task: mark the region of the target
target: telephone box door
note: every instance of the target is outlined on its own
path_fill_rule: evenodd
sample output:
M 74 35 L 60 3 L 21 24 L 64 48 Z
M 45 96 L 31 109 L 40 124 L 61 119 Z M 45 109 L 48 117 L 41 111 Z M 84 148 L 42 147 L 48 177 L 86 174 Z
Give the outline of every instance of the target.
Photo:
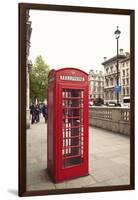
M 87 96 L 87 93 L 86 88 L 82 88 L 68 87 L 64 85 L 60 88 L 61 107 L 60 118 L 62 119 L 61 122 L 61 128 L 58 130 L 61 130 L 60 137 L 61 152 L 60 153 L 61 157 L 60 168 L 60 175 L 61 179 L 66 179 L 73 178 L 79 176 L 87 175 L 88 173 L 88 117 L 85 118 L 85 114 L 87 103 L 88 102 L 83 98 Z

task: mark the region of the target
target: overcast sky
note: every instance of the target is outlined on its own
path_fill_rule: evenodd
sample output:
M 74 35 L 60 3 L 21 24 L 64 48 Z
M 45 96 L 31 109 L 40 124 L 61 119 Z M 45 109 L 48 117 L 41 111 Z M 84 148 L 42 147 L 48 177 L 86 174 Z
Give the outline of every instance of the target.
M 39 55 L 41 55 L 45 61 L 50 67 L 51 70 L 53 68 L 58 69 L 64 67 L 73 67 L 81 69 L 87 72 L 91 69 L 99 70 L 103 70 L 103 66 L 101 64 L 103 61 L 103 56 L 109 58 L 116 55 L 116 38 L 115 40 L 114 32 L 118 25 L 121 32 L 119 40 L 119 49 L 123 48 L 125 52 L 130 52 L 130 17 L 128 16 L 117 15 L 97 14 L 76 13 L 68 12 L 39 11 L 35 10 L 30 10 L 30 19 L 32 22 L 32 26 L 31 45 L 29 58 L 34 62 L 35 58 Z

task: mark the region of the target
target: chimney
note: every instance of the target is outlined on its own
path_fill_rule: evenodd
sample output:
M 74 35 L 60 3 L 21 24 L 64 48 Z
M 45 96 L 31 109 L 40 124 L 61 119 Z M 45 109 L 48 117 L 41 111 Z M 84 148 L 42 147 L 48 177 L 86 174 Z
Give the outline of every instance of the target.
M 120 55 L 123 55 L 123 49 L 120 49 Z
M 107 59 L 107 57 L 104 57 L 104 63 Z
M 130 53 L 129 52 L 125 52 L 125 54 L 128 58 L 130 55 Z

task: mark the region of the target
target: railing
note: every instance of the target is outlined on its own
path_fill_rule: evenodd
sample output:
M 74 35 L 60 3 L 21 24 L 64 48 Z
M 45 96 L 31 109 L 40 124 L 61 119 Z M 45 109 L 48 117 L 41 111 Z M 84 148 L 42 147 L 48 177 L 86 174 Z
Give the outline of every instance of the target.
M 93 107 L 90 111 L 90 116 L 93 117 L 103 118 L 110 119 L 112 118 L 112 115 L 111 110 L 105 109 L 100 109 L 102 108 L 98 109 L 100 108 L 94 108 L 93 110 Z
M 121 110 L 121 120 L 125 121 L 129 121 L 129 118 L 130 110 L 126 109 L 122 109 L 124 110 Z
M 128 108 L 116 108 L 106 107 L 102 107 L 98 106 L 100 107 L 93 107 L 89 109 L 89 124 L 93 126 L 94 126 L 108 130 L 109 130 L 120 133 L 128 135 L 130 135 L 130 109 Z

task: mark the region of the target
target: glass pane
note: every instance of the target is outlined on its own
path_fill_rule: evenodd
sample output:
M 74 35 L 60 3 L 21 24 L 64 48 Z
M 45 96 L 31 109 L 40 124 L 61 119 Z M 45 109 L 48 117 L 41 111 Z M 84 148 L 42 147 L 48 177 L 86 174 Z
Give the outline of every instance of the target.
M 62 92 L 62 166 L 63 168 L 79 164 L 83 162 L 83 114 L 84 96 L 84 92 L 83 90 L 69 89 L 63 89 Z

